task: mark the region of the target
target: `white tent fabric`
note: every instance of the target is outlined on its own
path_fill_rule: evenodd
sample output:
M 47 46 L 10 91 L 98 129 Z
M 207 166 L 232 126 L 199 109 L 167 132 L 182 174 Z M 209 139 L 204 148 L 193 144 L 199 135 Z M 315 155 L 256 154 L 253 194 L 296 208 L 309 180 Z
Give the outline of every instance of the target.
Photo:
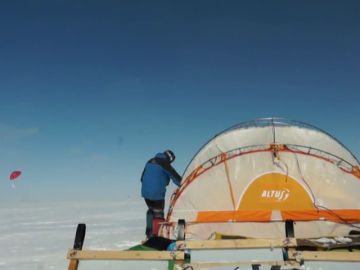
M 248 237 L 284 237 L 284 220 L 296 220 L 295 231 L 296 237 L 313 237 L 337 235 L 343 235 L 355 228 L 360 221 L 360 183 L 359 162 L 350 151 L 332 136 L 321 130 L 303 123 L 270 118 L 252 121 L 232 127 L 216 136 L 200 149 L 186 169 L 181 187 L 173 197 L 167 217 L 167 226 L 163 227 L 162 234 L 168 236 L 174 232 L 178 219 L 184 219 L 187 223 L 187 238 L 200 239 L 207 239 L 215 232 L 240 235 Z
M 196 155 L 189 164 L 184 174 L 184 179 L 196 168 L 211 158 L 234 149 L 249 146 L 264 145 L 268 145 L 272 143 L 277 143 L 307 146 L 330 153 L 352 164 L 358 164 L 357 160 L 348 149 L 346 149 L 343 145 L 330 135 L 321 130 L 307 124 L 295 121 L 290 121 L 282 119 L 261 119 L 240 124 L 222 132 L 209 141 Z

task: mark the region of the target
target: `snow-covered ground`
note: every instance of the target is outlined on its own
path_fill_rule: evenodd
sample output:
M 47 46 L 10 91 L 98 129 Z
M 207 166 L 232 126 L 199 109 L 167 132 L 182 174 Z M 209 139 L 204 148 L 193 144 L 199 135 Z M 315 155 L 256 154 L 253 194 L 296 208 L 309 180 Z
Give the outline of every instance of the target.
M 146 208 L 142 200 L 133 201 L 106 202 L 46 203 L 4 205 L 0 206 L 0 270 L 67 270 L 68 263 L 66 256 L 67 250 L 72 247 L 76 229 L 78 223 L 86 223 L 87 230 L 83 249 L 124 249 L 137 244 L 144 238 L 144 224 Z M 130 262 L 108 261 L 82 261 L 78 270 L 113 270 L 136 269 L 165 270 L 168 266 L 163 262 Z M 268 260 L 281 259 L 281 251 L 236 251 L 229 254 L 239 260 L 259 259 Z M 342 268 L 342 270 L 359 269 L 360 264 L 308 263 L 304 269 L 311 270 L 329 270 Z M 211 254 L 199 252 L 192 254 L 192 259 L 197 261 L 212 260 L 227 260 L 228 252 L 223 254 L 217 251 Z M 234 269 L 230 267 L 222 269 Z
M 145 207 L 143 201 L 127 201 L 125 202 L 92 202 L 28 204 L 1 206 L 0 211 L 0 269 L 13 270 L 45 270 L 52 269 L 56 270 L 67 269 L 66 253 L 68 249 L 72 247 L 77 223 L 87 223 L 87 231 L 83 249 L 124 249 L 137 244 L 144 238 L 144 231 Z M 82 265 L 79 269 L 85 269 Z

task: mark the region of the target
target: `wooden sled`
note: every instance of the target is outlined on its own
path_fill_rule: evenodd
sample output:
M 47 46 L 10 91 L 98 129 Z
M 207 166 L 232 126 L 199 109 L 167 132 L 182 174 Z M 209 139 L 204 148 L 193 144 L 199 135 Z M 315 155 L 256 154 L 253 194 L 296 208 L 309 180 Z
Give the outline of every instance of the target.
M 256 270 L 263 266 L 268 266 L 271 270 L 290 269 L 299 269 L 305 262 L 310 261 L 347 262 L 360 262 L 360 252 L 356 252 L 360 247 L 360 235 L 352 235 L 340 237 L 303 239 L 298 239 L 293 237 L 293 231 L 292 222 L 287 223 L 286 238 L 282 239 L 232 239 L 210 240 L 183 240 L 185 235 L 180 235 L 181 240 L 175 240 L 175 249 L 170 251 L 160 250 L 82 250 L 86 231 L 86 224 L 78 224 L 73 248 L 68 251 L 67 256 L 69 260 L 68 270 L 78 270 L 78 265 L 81 260 L 118 260 L 145 261 L 149 260 L 156 261 L 168 261 L 168 270 L 183 269 L 191 270 L 196 269 L 216 267 L 224 267 L 229 266 L 234 267 L 249 266 L 251 269 Z M 279 248 L 283 249 L 283 260 L 265 261 L 258 260 L 248 261 L 218 262 L 191 262 L 191 250 L 227 250 L 250 249 L 267 249 L 271 250 Z

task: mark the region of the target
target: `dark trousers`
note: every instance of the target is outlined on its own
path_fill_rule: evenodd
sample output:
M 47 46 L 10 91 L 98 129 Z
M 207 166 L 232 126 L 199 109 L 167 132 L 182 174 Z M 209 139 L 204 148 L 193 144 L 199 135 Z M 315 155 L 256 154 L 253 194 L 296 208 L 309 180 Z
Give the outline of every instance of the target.
M 164 218 L 164 211 L 165 201 L 163 200 L 153 200 L 145 199 L 146 204 L 148 208 L 146 215 L 146 235 L 149 239 L 152 235 L 154 233 L 152 232 L 153 228 L 153 219 L 156 218 Z

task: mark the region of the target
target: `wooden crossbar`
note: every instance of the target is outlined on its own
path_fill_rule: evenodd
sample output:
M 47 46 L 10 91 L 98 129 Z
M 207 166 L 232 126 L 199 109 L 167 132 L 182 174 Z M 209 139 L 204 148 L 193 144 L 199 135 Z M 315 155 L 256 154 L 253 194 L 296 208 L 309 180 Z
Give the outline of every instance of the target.
M 191 249 L 189 250 L 220 249 L 246 249 L 267 248 L 271 248 L 294 247 L 298 246 L 295 238 L 289 238 L 287 239 L 244 239 L 222 240 L 203 240 L 181 241 L 177 241 L 176 244 L 178 250 Z
M 240 266 L 238 267 L 245 266 L 257 265 L 278 266 L 287 266 L 292 268 L 295 267 L 301 267 L 300 263 L 293 261 L 283 262 L 285 261 L 239 261 L 237 262 L 202 262 L 194 263 L 184 264 L 184 267 L 189 266 L 189 267 L 193 267 L 194 269 L 205 268 L 217 267 L 230 266 L 235 266 L 233 267 Z
M 93 250 L 78 250 L 70 249 L 67 254 L 67 258 L 71 260 L 154 260 L 158 261 L 164 260 L 162 261 L 177 260 L 184 260 L 185 256 L 184 251 L 176 251 L 172 252 L 166 251 L 146 251 L 108 250 L 99 251 Z

